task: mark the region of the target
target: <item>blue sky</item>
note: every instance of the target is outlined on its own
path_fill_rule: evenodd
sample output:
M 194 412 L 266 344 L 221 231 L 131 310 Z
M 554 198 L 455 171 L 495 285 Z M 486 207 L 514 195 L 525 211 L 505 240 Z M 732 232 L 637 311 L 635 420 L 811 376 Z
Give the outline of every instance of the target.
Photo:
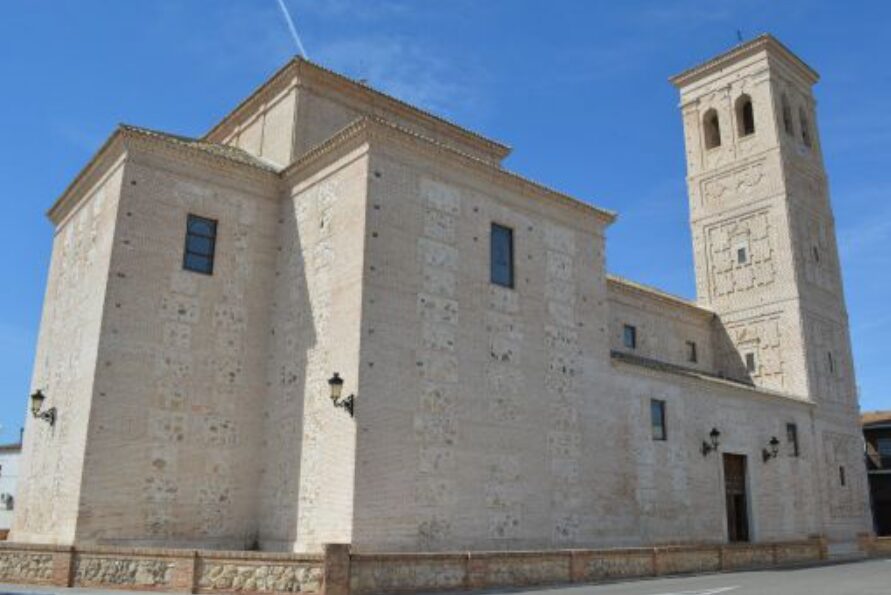
M 609 270 L 687 297 L 693 297 L 693 271 L 688 227 L 683 145 L 676 93 L 666 78 L 735 44 L 738 29 L 747 39 L 764 31 L 775 34 L 823 75 L 816 89 L 819 123 L 835 211 L 863 409 L 891 408 L 891 367 L 885 362 L 886 338 L 891 332 L 891 314 L 886 299 L 891 293 L 891 69 L 887 65 L 891 3 L 786 0 L 512 1 L 286 0 L 311 58 L 348 75 L 367 79 L 373 86 L 448 117 L 515 147 L 507 167 L 575 196 L 621 213 L 608 235 Z M 45 211 L 120 121 L 191 135 L 202 134 L 296 51 L 275 0 L 162 0 L 119 2 L 103 0 L 5 0 L 0 23 L 0 111 L 5 117 L 0 153 L 0 211 L 4 232 L 0 237 L 0 270 L 5 272 L 0 300 L 0 441 L 15 440 L 25 410 L 52 235 Z

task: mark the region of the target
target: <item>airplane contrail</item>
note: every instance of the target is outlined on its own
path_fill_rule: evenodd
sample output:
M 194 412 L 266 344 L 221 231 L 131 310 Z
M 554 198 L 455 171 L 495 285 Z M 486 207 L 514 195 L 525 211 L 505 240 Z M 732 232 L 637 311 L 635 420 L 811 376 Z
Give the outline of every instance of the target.
M 295 43 L 303 58 L 308 59 L 307 54 L 300 38 L 292 19 L 285 5 L 283 0 L 277 0 L 280 8 L 284 16 Z

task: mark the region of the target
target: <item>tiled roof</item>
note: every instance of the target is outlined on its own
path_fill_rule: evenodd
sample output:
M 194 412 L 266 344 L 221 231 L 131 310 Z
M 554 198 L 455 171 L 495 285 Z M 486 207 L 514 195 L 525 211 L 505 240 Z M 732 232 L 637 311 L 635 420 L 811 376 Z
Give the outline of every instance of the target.
M 819 77 L 818 73 L 773 36 L 769 34 L 762 34 L 752 39 L 739 44 L 727 51 L 669 78 L 670 82 L 676 86 L 681 87 L 698 78 L 743 57 L 768 48 L 785 57 L 791 64 L 795 65 L 804 76 L 815 83 Z
M 460 125 L 450 120 L 390 95 L 369 85 L 352 79 L 312 61 L 296 56 L 265 81 L 209 130 L 202 138 L 208 138 L 222 128 L 248 106 L 257 100 L 280 77 L 292 69 L 306 69 L 307 72 L 316 74 L 318 79 L 340 84 L 366 97 L 371 101 L 385 106 L 389 110 L 403 110 L 412 117 L 443 128 L 485 147 L 487 152 L 496 155 L 503 160 L 510 152 L 510 147 L 502 143 Z
M 891 423 L 891 411 L 873 411 L 861 414 L 861 423 L 863 426 L 880 423 Z
M 704 378 L 722 381 L 749 388 L 755 388 L 755 385 L 750 381 L 744 381 L 704 371 L 647 358 L 632 354 L 619 351 L 611 351 L 611 355 L 612 359 L 635 365 L 666 372 L 700 378 Z
M 714 312 L 708 308 L 702 306 L 693 301 L 664 291 L 660 289 L 613 274 L 607 274 L 606 277 L 608 282 L 627 289 L 631 289 L 649 296 L 654 297 L 667 302 L 692 309 L 706 316 L 713 316 Z
M 125 132 L 157 139 L 205 152 L 211 155 L 258 168 L 271 172 L 278 173 L 280 168 L 239 148 L 206 141 L 198 139 L 131 125 L 121 124 L 120 129 Z

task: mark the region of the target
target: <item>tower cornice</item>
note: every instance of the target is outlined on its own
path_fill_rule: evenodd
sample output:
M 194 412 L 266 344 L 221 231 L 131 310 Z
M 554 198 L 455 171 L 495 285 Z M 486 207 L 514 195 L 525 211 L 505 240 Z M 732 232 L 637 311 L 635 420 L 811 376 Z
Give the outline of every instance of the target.
M 815 84 L 819 79 L 819 74 L 773 36 L 769 34 L 763 34 L 750 41 L 740 44 L 725 52 L 703 63 L 686 70 L 668 79 L 676 88 L 682 88 L 706 76 L 722 69 L 733 63 L 763 51 L 771 55 L 779 56 L 810 84 Z

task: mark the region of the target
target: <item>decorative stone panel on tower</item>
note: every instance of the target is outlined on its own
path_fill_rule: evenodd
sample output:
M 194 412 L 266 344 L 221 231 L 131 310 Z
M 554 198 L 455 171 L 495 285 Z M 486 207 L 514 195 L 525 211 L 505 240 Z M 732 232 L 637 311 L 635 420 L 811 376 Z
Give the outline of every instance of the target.
M 848 510 L 855 518 L 864 502 L 859 490 L 850 487 L 862 483 L 863 464 L 857 464 L 855 450 L 839 446 L 858 439 L 857 403 L 849 337 L 833 221 L 817 130 L 812 87 L 818 75 L 772 37 L 762 36 L 671 80 L 680 89 L 688 159 L 688 177 L 699 303 L 713 309 L 719 316 L 717 345 L 721 351 L 719 369 L 729 377 L 743 379 L 763 388 L 796 394 L 819 404 L 818 427 L 825 433 L 821 443 L 827 460 L 849 467 L 847 479 L 840 480 L 831 465 L 825 485 L 831 502 L 845 500 L 845 506 L 832 505 L 833 510 Z

